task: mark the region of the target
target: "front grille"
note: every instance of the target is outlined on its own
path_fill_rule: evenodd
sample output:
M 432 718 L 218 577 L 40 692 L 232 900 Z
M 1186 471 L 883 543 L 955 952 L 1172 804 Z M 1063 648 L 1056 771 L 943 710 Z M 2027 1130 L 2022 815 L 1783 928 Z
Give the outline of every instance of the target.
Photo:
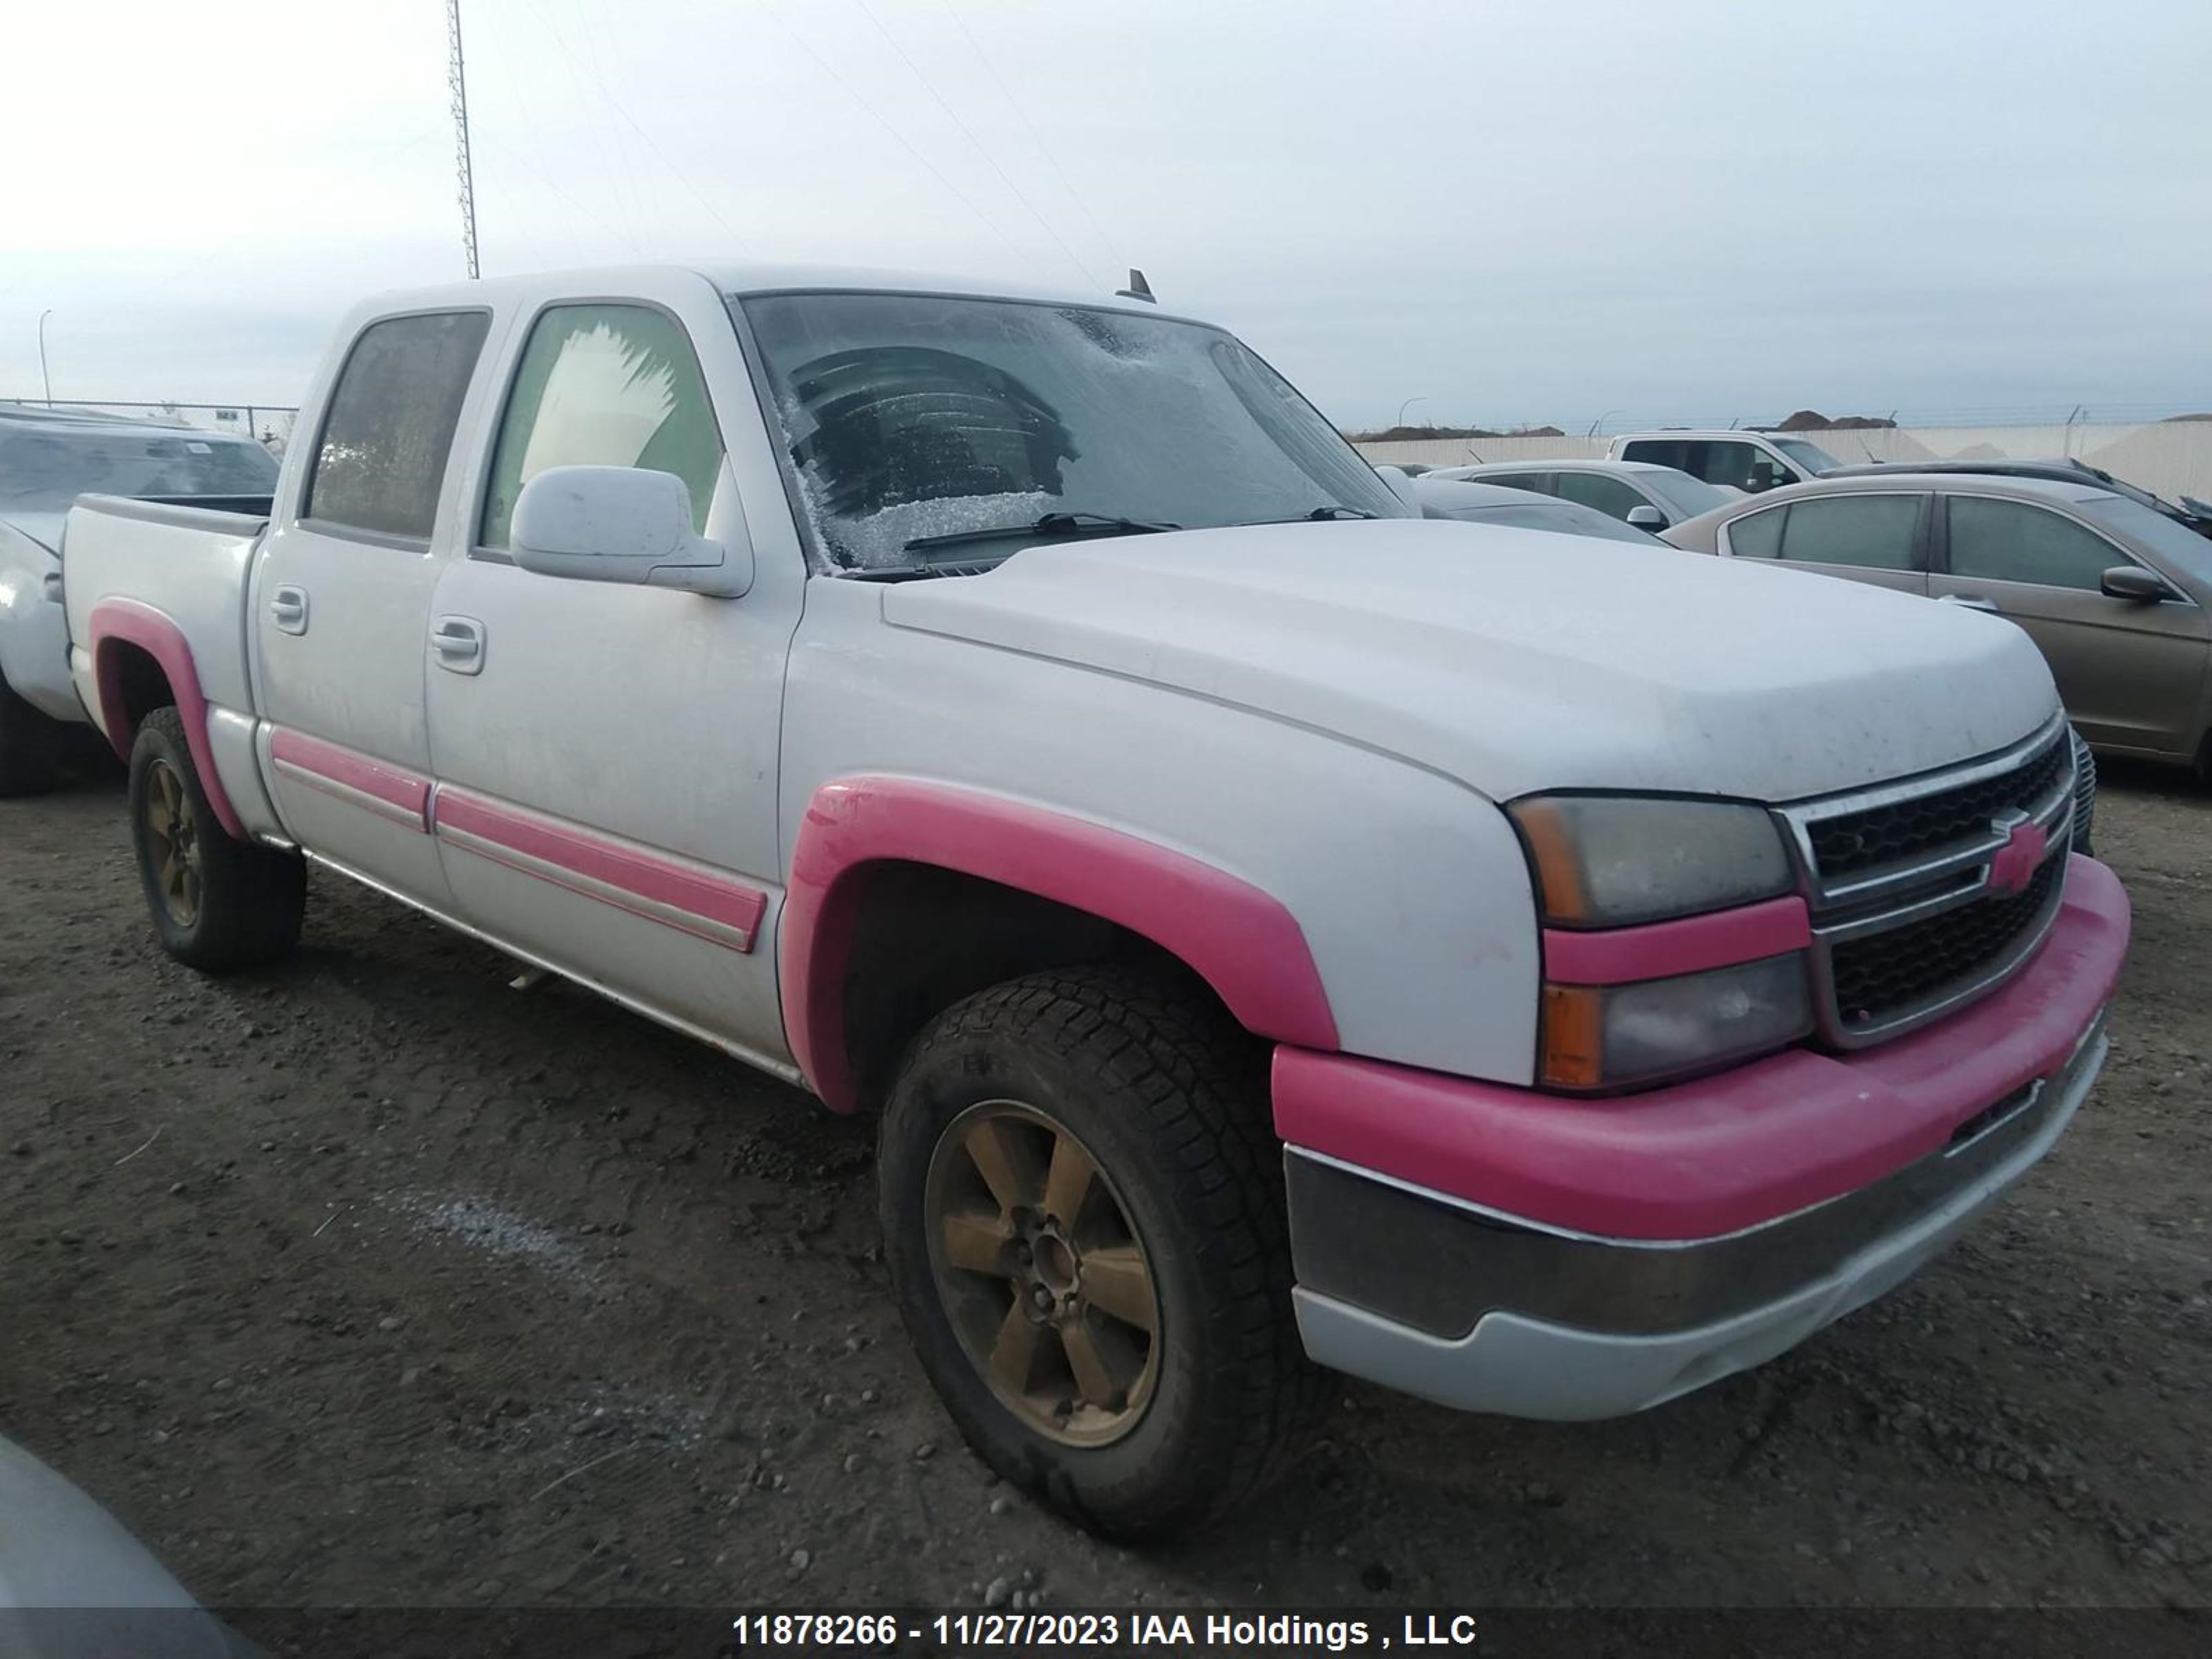
M 2091 850 L 2098 781 L 2094 757 L 2088 745 L 2076 736 L 2072 741 L 2076 769 L 2072 843 L 2074 849 L 2086 854 Z
M 2064 868 L 2063 857 L 2045 860 L 2025 890 L 2014 896 L 1986 897 L 1900 927 L 1839 942 L 1831 949 L 1831 963 L 1835 1010 L 1844 1036 L 1881 1026 L 1956 984 L 1970 982 L 2001 965 L 2023 935 L 2042 917 Z
M 1901 1036 L 1996 988 L 2032 956 L 2057 915 L 2077 782 L 2075 740 L 2063 717 L 2055 716 L 2045 729 L 2006 750 L 1936 775 L 1780 808 L 1799 856 L 1810 914 L 1818 1035 L 1834 1048 L 1858 1048 Z M 1993 892 L 1989 880 L 2024 821 L 2045 836 L 2047 858 L 2016 896 Z
M 2063 773 L 2069 752 L 2067 734 L 2063 731 L 2015 769 L 1971 783 L 1814 822 L 1808 827 L 1817 875 L 1826 881 L 1911 860 L 1986 832 L 1992 818 L 2008 809 L 2027 811 L 2044 801 Z

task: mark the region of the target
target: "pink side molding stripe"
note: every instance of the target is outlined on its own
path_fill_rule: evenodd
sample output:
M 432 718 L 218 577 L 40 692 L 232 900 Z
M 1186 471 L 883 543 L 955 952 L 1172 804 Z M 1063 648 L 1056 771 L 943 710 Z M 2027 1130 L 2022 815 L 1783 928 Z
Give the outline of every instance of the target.
M 323 780 L 382 802 L 403 812 L 420 832 L 428 833 L 430 779 L 346 748 L 291 730 L 279 728 L 271 734 L 271 759 L 303 775 L 302 781 L 313 785 Z
M 1839 1057 L 1796 1048 L 1711 1078 L 1613 1100 L 1579 1100 L 1285 1047 L 1273 1063 L 1275 1127 L 1286 1142 L 1518 1218 L 1609 1237 L 1694 1241 L 1750 1227 L 1852 1191 L 1945 1145 L 1956 1126 L 2063 1061 L 2112 995 L 2126 954 L 2130 909 L 2119 881 L 2103 865 L 2071 854 L 2060 917 L 2029 967 L 2006 987 L 1953 1018 L 1893 1043 Z
M 1546 978 L 1558 982 L 1581 985 L 1608 985 L 1690 974 L 1808 948 L 1812 941 L 1808 912 L 1802 897 L 1790 896 L 1708 915 L 1640 926 L 1588 932 L 1545 928 L 1542 941 Z
M 207 738 L 207 707 L 188 644 L 175 622 L 156 609 L 131 599 L 110 598 L 97 602 L 87 620 L 103 726 L 118 756 L 127 762 L 137 732 L 129 718 L 122 683 L 123 655 L 112 642 L 125 642 L 145 650 L 162 669 L 180 716 L 192 760 L 210 807 L 225 831 L 234 839 L 246 840 L 246 832 L 227 795 Z
M 432 822 L 441 838 L 466 837 L 468 849 L 614 907 L 744 952 L 752 950 L 767 904 L 766 892 L 743 881 L 566 825 L 465 790 L 441 785 L 435 793 Z M 718 933 L 685 925 L 687 919 L 712 924 Z M 532 862 L 524 864 L 497 856 L 501 849 Z M 562 872 L 580 879 L 586 886 L 560 879 Z M 641 904 L 624 903 L 624 896 Z
M 1095 823 L 986 793 L 912 780 L 865 776 L 832 782 L 817 791 L 799 830 L 781 933 L 780 988 L 788 1043 L 808 1084 L 835 1109 L 851 1112 L 859 1103 L 846 1048 L 843 1005 L 851 942 L 870 866 L 886 860 L 921 864 L 981 878 L 1067 905 L 1127 927 L 1175 955 L 1207 981 L 1240 1022 L 1258 1034 L 1316 1050 L 1334 1049 L 1339 1040 L 1328 1000 L 1302 929 L 1281 902 L 1254 885 L 1190 856 Z

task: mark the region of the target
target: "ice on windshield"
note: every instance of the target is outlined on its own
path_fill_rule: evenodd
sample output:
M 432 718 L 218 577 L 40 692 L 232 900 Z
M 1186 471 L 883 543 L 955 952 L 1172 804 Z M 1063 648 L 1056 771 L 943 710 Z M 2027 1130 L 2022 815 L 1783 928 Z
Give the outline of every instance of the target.
M 1004 301 L 875 294 L 776 296 L 743 302 L 762 347 L 806 505 L 832 568 L 880 569 L 948 561 L 948 550 L 909 550 L 916 538 L 1029 526 L 1046 514 L 1083 514 L 1194 527 L 1303 517 L 1328 506 L 1384 517 L 1407 511 L 1359 456 L 1296 392 L 1231 337 L 1191 323 L 1109 311 Z M 1018 539 L 977 548 L 977 562 L 997 559 L 1023 545 Z

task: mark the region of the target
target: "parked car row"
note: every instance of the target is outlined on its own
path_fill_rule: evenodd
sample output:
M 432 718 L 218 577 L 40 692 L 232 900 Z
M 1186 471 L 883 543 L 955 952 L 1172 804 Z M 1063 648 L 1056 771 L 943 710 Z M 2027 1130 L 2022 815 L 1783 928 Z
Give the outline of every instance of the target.
M 890 1283 L 922 1365 L 961 1429 L 1001 1474 L 1091 1527 L 1129 1537 L 1190 1527 L 1250 1494 L 1314 1437 L 1327 1366 L 1461 1408 L 1570 1420 L 1638 1411 L 1768 1359 L 1910 1275 L 2042 1158 L 2092 1089 L 2130 923 L 2118 880 L 2071 848 L 2084 780 L 2049 668 L 2021 630 L 1872 585 L 1792 583 L 1738 557 L 1690 558 L 1559 492 L 1376 472 L 1263 362 L 1224 331 L 1146 302 L 840 270 L 642 269 L 479 282 L 369 300 L 343 319 L 270 495 L 217 508 L 92 494 L 70 513 L 59 581 L 74 691 L 128 766 L 131 845 L 156 936 L 175 958 L 212 973 L 280 961 L 301 933 L 308 867 L 372 887 L 878 1122 L 879 1203 Z M 1628 467 L 1650 506 L 1696 501 Z

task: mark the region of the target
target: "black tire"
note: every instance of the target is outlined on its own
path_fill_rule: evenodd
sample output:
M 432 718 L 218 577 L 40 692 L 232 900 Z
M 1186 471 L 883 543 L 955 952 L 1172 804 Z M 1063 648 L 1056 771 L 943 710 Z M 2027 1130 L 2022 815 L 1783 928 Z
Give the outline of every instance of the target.
M 1169 1535 L 1235 1506 L 1273 1477 L 1309 1438 L 1329 1392 L 1324 1374 L 1305 1359 L 1291 1307 L 1291 1262 L 1279 1147 L 1272 1133 L 1265 1091 L 1266 1051 L 1194 988 L 1168 975 L 1113 966 L 1050 971 L 1010 981 L 956 1004 L 926 1029 L 908 1048 L 880 1123 L 879 1199 L 888 1261 L 904 1322 L 925 1368 L 963 1433 L 1000 1475 L 1093 1530 L 1129 1540 Z M 1142 1412 L 1109 1443 L 1074 1445 L 1041 1431 L 1000 1396 L 957 1329 L 931 1255 L 931 1168 L 949 1129 L 988 1102 L 1017 1102 L 1047 1116 L 1080 1141 L 1149 1261 L 1157 1323 Z
M 54 786 L 63 732 L 61 726 L 23 699 L 0 678 L 0 797 L 20 797 L 46 793 Z
M 205 972 L 219 973 L 268 964 L 288 956 L 298 941 L 303 919 L 306 888 L 305 864 L 299 855 L 230 837 L 213 812 L 191 754 L 181 717 L 173 707 L 150 713 L 137 732 L 130 758 L 129 796 L 133 850 L 156 933 L 163 949 L 180 962 Z M 179 788 L 174 821 L 194 856 L 195 880 L 189 890 L 190 903 L 172 893 L 161 872 L 170 865 L 149 804 L 165 794 L 171 781 Z

